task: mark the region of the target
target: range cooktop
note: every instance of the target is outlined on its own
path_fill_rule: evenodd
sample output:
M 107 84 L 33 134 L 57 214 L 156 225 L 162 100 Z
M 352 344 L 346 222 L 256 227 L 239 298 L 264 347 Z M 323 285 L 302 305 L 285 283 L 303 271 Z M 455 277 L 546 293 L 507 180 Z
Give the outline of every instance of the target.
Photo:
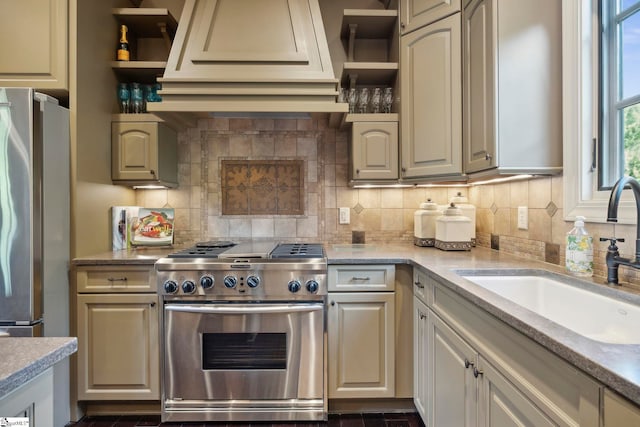
M 261 241 L 251 242 L 236 243 L 229 241 L 210 241 L 206 242 L 201 242 L 192 247 L 169 254 L 167 258 L 201 258 L 224 259 L 259 258 L 264 259 L 268 258 L 277 259 L 299 259 L 324 258 L 325 256 L 323 245 L 319 243 L 288 243 L 266 242 Z

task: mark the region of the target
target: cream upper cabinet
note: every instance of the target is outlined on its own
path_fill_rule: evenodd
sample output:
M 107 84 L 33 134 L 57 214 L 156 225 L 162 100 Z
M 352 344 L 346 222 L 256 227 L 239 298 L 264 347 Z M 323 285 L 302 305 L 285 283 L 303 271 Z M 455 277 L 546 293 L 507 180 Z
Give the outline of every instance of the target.
M 2 13 L 0 13 L 0 59 L 0 86 L 17 87 L 32 87 L 55 96 L 66 95 L 69 89 L 68 64 L 68 0 L 22 0 L 2 2 Z
M 353 122 L 352 129 L 351 153 L 352 165 L 351 177 L 354 181 L 365 180 L 398 180 L 398 122 L 359 122 Z
M 172 187 L 177 186 L 177 135 L 174 130 L 151 114 L 116 114 L 117 121 L 112 121 L 112 179 L 114 184 L 129 185 L 143 185 L 160 184 Z
M 460 0 L 401 0 L 400 5 L 400 30 L 401 34 L 405 34 L 457 12 L 461 10 Z
M 473 0 L 463 9 L 463 142 L 464 172 L 471 173 L 496 168 L 507 173 L 560 173 L 562 166 L 562 126 L 561 43 L 556 42 L 561 39 L 561 2 L 546 0 L 539 2 L 519 1 Z
M 462 154 L 461 129 L 462 125 L 461 70 L 461 29 L 460 14 L 455 14 L 401 37 L 401 132 L 401 178 L 415 178 L 441 176 L 460 176 L 462 171 Z

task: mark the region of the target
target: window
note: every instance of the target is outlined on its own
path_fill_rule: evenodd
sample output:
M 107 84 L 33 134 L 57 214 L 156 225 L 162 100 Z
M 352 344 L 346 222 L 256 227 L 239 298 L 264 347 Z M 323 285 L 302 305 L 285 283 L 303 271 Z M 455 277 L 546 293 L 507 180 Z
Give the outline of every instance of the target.
M 594 166 L 594 141 L 601 139 L 601 133 L 607 139 L 611 139 L 608 133 L 600 131 L 598 124 L 605 117 L 598 101 L 609 90 L 609 84 L 605 87 L 598 84 L 600 73 L 600 47 L 609 54 L 608 45 L 602 46 L 599 36 L 599 26 L 598 11 L 608 12 L 599 8 L 603 0 L 563 0 L 563 150 L 564 216 L 567 221 L 573 221 L 577 215 L 585 216 L 589 222 L 606 222 L 606 212 L 610 191 L 601 181 L 609 181 L 606 185 L 611 185 L 616 176 L 622 176 L 623 153 L 620 145 L 608 150 Z M 618 217 L 620 223 L 635 224 L 635 204 L 631 194 L 625 194 L 619 206 Z M 638 10 L 638 0 L 618 0 L 625 11 L 623 15 L 638 19 L 639 14 L 629 12 Z M 640 98 L 629 97 L 622 92 L 622 96 L 612 107 L 624 109 L 640 102 Z M 624 135 L 623 121 L 619 121 L 617 127 L 618 135 Z M 633 62 L 627 57 L 626 64 L 634 75 Z M 599 178 L 598 171 L 608 169 L 604 180 Z M 623 44 L 622 49 L 618 49 L 617 60 L 625 49 Z M 629 24 L 622 22 L 622 29 Z M 611 169 L 611 163 L 619 169 Z M 619 80 L 614 88 L 621 84 Z M 640 91 L 636 89 L 636 96 Z
M 599 174 L 599 189 L 610 189 L 621 176 L 630 175 L 640 179 L 640 0 L 600 0 L 599 8 L 601 41 L 599 45 L 600 73 L 600 144 L 598 168 Z

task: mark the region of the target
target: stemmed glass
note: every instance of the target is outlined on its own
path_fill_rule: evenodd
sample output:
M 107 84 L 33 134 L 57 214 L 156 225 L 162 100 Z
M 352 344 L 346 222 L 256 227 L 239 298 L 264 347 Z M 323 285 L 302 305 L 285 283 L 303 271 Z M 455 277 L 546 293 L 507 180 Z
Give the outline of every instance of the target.
M 360 93 L 358 99 L 359 113 L 366 113 L 367 111 L 367 106 L 369 102 L 369 89 L 365 87 L 360 89 Z
M 393 98 L 392 87 L 387 87 L 389 88 L 385 88 L 385 90 L 382 103 L 383 103 L 383 109 L 384 113 L 391 113 L 391 111 L 393 103 Z
M 349 113 L 355 113 L 357 103 L 358 99 L 357 93 L 355 88 L 350 88 L 347 96 L 347 100 L 349 105 Z
M 380 113 L 381 107 L 382 96 L 382 92 L 380 88 L 375 88 L 371 99 L 372 113 L 376 113 L 374 114 Z

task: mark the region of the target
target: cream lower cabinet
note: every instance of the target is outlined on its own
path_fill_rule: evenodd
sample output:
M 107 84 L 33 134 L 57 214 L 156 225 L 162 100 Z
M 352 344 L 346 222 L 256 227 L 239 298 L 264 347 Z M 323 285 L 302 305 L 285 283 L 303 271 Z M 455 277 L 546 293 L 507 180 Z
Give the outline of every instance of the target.
M 54 394 L 54 368 L 49 368 L 34 378 L 23 384 L 0 399 L 0 415 L 3 417 L 13 417 L 28 418 L 28 423 L 23 425 L 30 427 L 54 427 L 54 403 L 53 398 Z M 2 423 L 5 419 L 0 417 L 0 425 L 4 426 L 13 425 L 19 425 L 14 423 L 6 424 Z
M 401 141 L 401 178 L 415 178 L 437 176 L 459 176 L 462 172 L 462 138 L 461 21 L 459 12 L 401 37 L 401 61 L 400 76 L 402 84 L 401 93 L 400 135 Z
M 427 331 L 423 331 L 424 323 L 414 329 L 416 345 L 425 347 L 414 352 L 423 359 L 426 370 L 416 369 L 414 383 L 426 382 L 426 404 L 421 405 L 426 414 L 423 419 L 427 427 L 449 426 L 480 427 L 531 426 L 578 426 L 599 427 L 600 385 L 550 352 L 443 286 L 436 283 L 433 289 L 433 302 L 429 304 L 424 318 L 413 322 L 425 322 Z M 420 316 L 425 304 L 416 298 L 414 304 L 415 315 Z
M 329 266 L 328 325 L 328 398 L 384 398 L 395 397 L 395 319 L 394 266 L 341 266 Z M 345 292 L 333 292 L 337 289 L 345 290 Z
M 632 403 L 613 392 L 607 389 L 604 391 L 603 408 L 603 418 L 604 420 L 603 427 L 616 427 L 620 426 L 631 427 L 640 427 L 640 408 Z
M 155 279 L 152 266 L 99 265 L 74 267 L 73 284 L 76 288 L 76 311 L 75 332 L 78 338 L 77 367 L 77 398 L 81 401 L 139 401 L 160 400 L 159 337 L 159 313 Z
M 413 397 L 415 406 L 422 419 L 426 420 L 428 416 L 427 406 L 429 401 L 427 389 L 427 377 L 429 359 L 428 354 L 431 343 L 429 332 L 428 320 L 429 312 L 427 307 L 418 297 L 414 297 L 413 302 L 413 316 L 414 338 L 413 346 L 414 354 L 414 380 L 413 389 L 414 393 Z

